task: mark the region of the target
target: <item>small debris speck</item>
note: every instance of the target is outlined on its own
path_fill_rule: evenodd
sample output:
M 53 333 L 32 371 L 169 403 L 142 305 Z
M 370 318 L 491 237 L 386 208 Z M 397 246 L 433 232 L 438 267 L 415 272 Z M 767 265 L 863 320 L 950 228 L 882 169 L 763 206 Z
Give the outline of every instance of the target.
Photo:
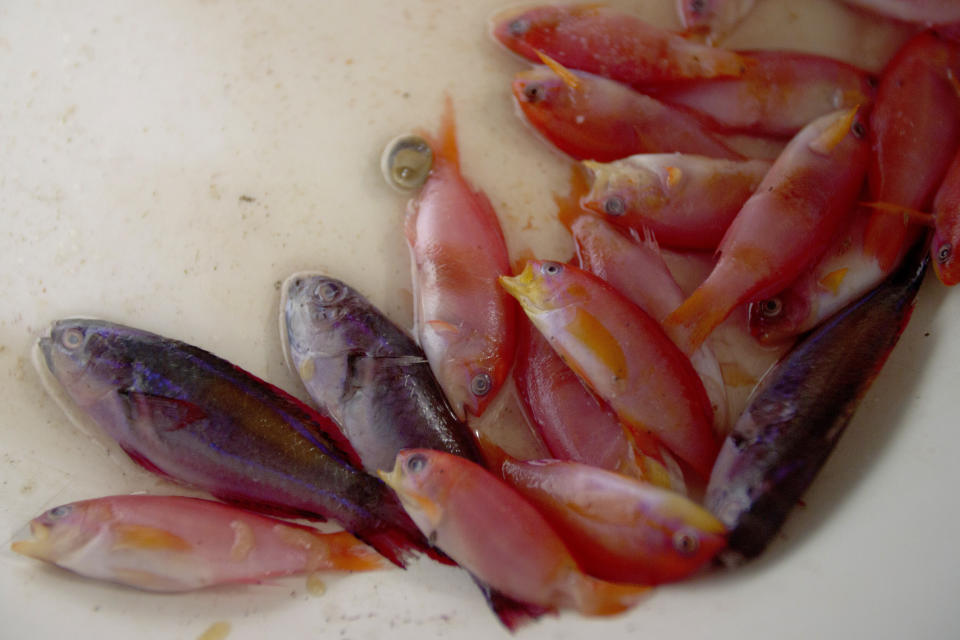
M 249 203 L 255 202 L 256 201 L 254 197 L 244 194 L 239 197 L 239 201 Z

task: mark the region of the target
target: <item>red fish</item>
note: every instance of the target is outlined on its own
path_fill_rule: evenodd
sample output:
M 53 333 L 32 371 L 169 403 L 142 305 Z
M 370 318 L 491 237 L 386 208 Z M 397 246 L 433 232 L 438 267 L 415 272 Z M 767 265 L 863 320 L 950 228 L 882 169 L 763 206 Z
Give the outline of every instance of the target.
M 512 88 L 518 106 L 529 123 L 557 148 L 578 160 L 589 159 L 608 162 L 640 153 L 684 152 L 718 158 L 739 159 L 744 158 L 713 135 L 697 117 L 680 111 L 615 81 L 581 72 L 573 72 L 555 66 L 522 71 L 515 76 Z
M 934 232 L 931 242 L 931 252 L 934 269 L 940 281 L 947 285 L 954 285 L 960 282 L 960 152 L 958 152 L 935 198 L 933 206 Z
M 593 4 L 571 6 L 547 5 L 504 12 L 493 17 L 492 32 L 495 38 L 509 49 L 533 61 L 538 61 L 538 50 L 565 66 L 600 75 L 637 88 L 660 82 L 674 82 L 680 79 L 738 76 L 744 69 L 739 55 L 731 51 L 705 46 L 653 26 L 630 14 Z
M 811 121 L 825 114 L 870 103 L 873 97 L 875 81 L 870 74 L 852 65 L 822 56 L 795 52 L 775 51 L 740 52 L 745 62 L 745 71 L 740 77 L 709 80 L 701 80 L 649 88 L 649 95 L 669 104 L 686 107 L 708 118 L 718 131 L 790 137 Z
M 654 436 L 704 478 L 708 475 L 719 444 L 711 428 L 713 420 L 710 402 L 702 384 L 689 360 L 670 340 L 655 320 L 601 279 L 574 266 L 544 261 L 530 261 L 520 276 L 500 278 L 504 288 L 517 298 L 528 316 L 566 362 L 594 392 L 611 406 L 627 429 L 638 438 Z
M 561 535 L 584 570 L 595 577 L 617 582 L 656 584 L 682 579 L 704 567 L 725 545 L 726 528 L 714 516 L 684 496 L 623 475 L 573 462 L 549 461 L 517 462 L 508 460 L 502 464 L 503 477 L 531 502 Z
M 581 571 L 565 544 L 544 518 L 513 489 L 479 465 L 443 452 L 421 449 L 408 449 L 399 453 L 391 473 L 380 472 L 381 478 L 396 491 L 408 512 L 424 534 L 459 564 L 510 597 L 550 608 L 573 608 L 586 615 L 611 615 L 629 609 L 649 588 L 611 583 L 588 576 Z
M 431 173 L 418 195 L 409 203 L 405 226 L 413 269 L 415 317 L 420 344 L 443 390 L 459 418 L 464 419 L 467 412 L 479 417 L 501 387 L 512 365 L 515 345 L 515 303 L 497 286 L 497 277 L 510 273 L 510 263 L 505 241 L 496 213 L 486 196 L 469 185 L 460 172 L 452 104 L 448 97 L 439 136 L 431 141 L 435 158 Z
M 724 237 L 719 248 L 720 258 L 714 270 L 689 298 L 666 319 L 664 327 L 687 354 L 695 351 L 712 331 L 739 304 L 768 297 L 781 290 L 803 272 L 804 268 L 821 254 L 826 244 L 846 221 L 861 185 L 869 154 L 866 128 L 857 109 L 837 112 L 817 119 L 795 136 L 767 174 L 755 193 L 744 205 Z
M 876 101 L 870 120 L 873 152 L 868 174 L 869 199 L 909 209 L 929 211 L 934 194 L 960 144 L 960 101 L 953 80 L 960 77 L 960 43 L 945 40 L 934 31 L 926 31 L 909 40 L 888 64 L 882 73 Z M 865 247 L 868 254 L 876 257 L 881 268 L 887 274 L 894 268 L 917 232 L 904 217 L 877 210 L 872 217 L 866 230 Z

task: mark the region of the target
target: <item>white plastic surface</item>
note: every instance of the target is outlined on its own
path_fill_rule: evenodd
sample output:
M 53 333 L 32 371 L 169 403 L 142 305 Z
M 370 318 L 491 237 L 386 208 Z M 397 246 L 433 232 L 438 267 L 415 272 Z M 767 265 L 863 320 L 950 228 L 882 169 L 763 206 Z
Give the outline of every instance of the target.
M 488 193 L 503 222 L 512 252 L 566 259 L 572 248 L 553 216 L 552 192 L 565 190 L 566 164 L 516 118 L 509 94 L 510 77 L 524 65 L 489 39 L 485 19 L 503 3 L 492 0 L 411 0 L 76 2 L 11 0 L 0 5 L 0 564 L 0 636 L 7 638 L 196 639 L 216 621 L 228 622 L 230 640 L 273 638 L 486 638 L 506 636 L 465 573 L 423 559 L 409 570 L 329 577 L 324 595 L 312 595 L 302 578 L 164 597 L 85 580 L 9 552 L 8 541 L 31 518 L 59 503 L 113 493 L 182 491 L 117 458 L 77 430 L 45 393 L 29 361 L 31 344 L 54 318 L 94 314 L 200 345 L 303 397 L 284 365 L 276 329 L 278 283 L 295 270 L 323 269 L 359 288 L 398 322 L 410 324 L 409 264 L 401 226 L 405 199 L 383 184 L 378 166 L 381 149 L 393 136 L 417 127 L 435 128 L 446 91 L 455 99 L 464 174 Z M 824 470 L 767 555 L 748 567 L 658 589 L 630 614 L 600 622 L 565 613 L 522 629 L 520 638 L 666 638 L 670 639 L 956 638 L 955 599 L 960 590 L 960 525 L 955 487 L 960 436 L 955 405 L 960 374 L 960 292 L 945 289 L 930 275 L 909 327 Z M 877 70 L 908 31 L 827 0 L 764 0 L 727 44 L 740 48 L 795 48 L 826 53 Z M 619 1 L 610 4 L 640 12 L 659 25 L 677 26 L 673 0 Z

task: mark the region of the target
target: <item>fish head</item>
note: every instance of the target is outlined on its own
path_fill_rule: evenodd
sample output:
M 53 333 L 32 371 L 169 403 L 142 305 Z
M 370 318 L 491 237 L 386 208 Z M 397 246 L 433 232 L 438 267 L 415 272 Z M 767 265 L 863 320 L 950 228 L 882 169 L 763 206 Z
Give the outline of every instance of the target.
M 662 208 L 668 196 L 667 192 L 669 185 L 658 172 L 640 163 L 623 164 L 619 162 L 607 163 L 583 161 L 590 177 L 590 190 L 581 201 L 582 206 L 599 214 L 611 223 L 622 224 L 630 212 L 650 211 Z
M 793 338 L 801 332 L 811 313 L 811 299 L 807 296 L 793 294 L 788 290 L 776 296 L 762 300 L 751 302 L 748 307 L 748 321 L 751 334 L 761 342 L 765 344 L 773 344 L 785 341 Z
M 428 449 L 404 449 L 397 454 L 393 470 L 389 472 L 381 470 L 377 472 L 379 476 L 398 496 L 405 510 L 421 531 L 429 538 L 441 526 L 444 515 L 444 508 L 458 475 L 456 461 L 463 461 L 456 456 Z
M 579 300 L 582 287 L 570 276 L 579 270 L 574 266 L 552 261 L 529 260 L 520 274 L 510 277 L 502 275 L 499 279 L 501 285 L 510 295 L 517 299 L 528 316 L 535 317 L 545 312 L 553 310 Z
M 129 352 L 124 347 L 125 332 L 134 330 L 98 320 L 76 318 L 57 321 L 52 326 L 48 336 L 39 338 L 37 345 L 43 363 L 48 371 L 63 387 L 71 398 L 81 407 L 86 406 L 118 388 L 124 388 L 130 385 L 134 374 Z
M 591 112 L 590 103 L 593 84 L 582 74 L 573 72 L 559 73 L 550 67 L 544 66 L 518 72 L 514 77 L 511 87 L 516 103 L 524 115 L 536 129 L 548 131 L 563 127 L 563 123 L 578 122 L 584 118 L 583 114 Z
M 29 522 L 30 538 L 13 541 L 10 548 L 18 553 L 51 563 L 58 564 L 87 546 L 101 531 L 105 524 L 112 519 L 108 506 L 94 502 L 76 502 L 55 507 Z
M 536 59 L 536 51 L 543 49 L 564 16 L 564 7 L 545 5 L 531 8 L 511 8 L 495 13 L 490 20 L 490 32 L 495 39 L 510 50 L 530 59 Z
M 950 286 L 960 283 L 960 257 L 956 248 L 960 242 L 960 224 L 957 225 L 951 238 L 943 229 L 937 228 L 933 234 L 930 243 L 930 252 L 935 273 L 943 284 Z
M 656 489 L 662 497 L 653 507 L 651 515 L 661 525 L 665 535 L 660 556 L 664 566 L 665 575 L 681 577 L 692 573 L 705 565 L 727 546 L 727 530 L 723 523 L 712 514 L 698 504 L 672 491 Z
M 330 357 L 345 354 L 351 350 L 367 348 L 376 337 L 362 321 L 370 307 L 369 303 L 356 291 L 341 281 L 316 272 L 302 272 L 291 276 L 283 283 L 281 307 L 282 311 L 281 326 L 284 337 L 284 348 L 289 350 L 294 362 L 316 357 Z

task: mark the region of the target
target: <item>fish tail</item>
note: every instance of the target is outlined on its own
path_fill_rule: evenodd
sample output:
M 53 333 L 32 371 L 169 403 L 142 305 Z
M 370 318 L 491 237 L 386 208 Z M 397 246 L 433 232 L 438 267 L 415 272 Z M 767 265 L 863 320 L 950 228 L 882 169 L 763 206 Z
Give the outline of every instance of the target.
M 368 546 L 357 539 L 346 531 L 326 534 L 317 534 L 322 540 L 327 551 L 324 558 L 329 568 L 338 570 L 356 572 L 382 569 L 386 567 L 384 559 Z
M 592 213 L 581 206 L 581 199 L 590 191 L 587 176 L 587 169 L 574 163 L 571 167 L 569 182 L 570 189 L 566 196 L 554 195 L 554 201 L 558 209 L 557 218 L 569 231 L 573 224 L 580 216 Z
M 483 594 L 490 608 L 506 628 L 512 632 L 524 625 L 537 619 L 547 613 L 556 613 L 553 609 L 516 600 L 494 589 L 471 574 L 475 582 Z
M 572 595 L 574 607 L 582 614 L 593 616 L 603 616 L 619 614 L 632 607 L 651 590 L 651 586 L 614 583 L 605 581 L 577 572 Z
M 444 109 L 441 120 L 439 135 L 435 145 L 438 155 L 453 165 L 455 169 L 459 172 L 460 168 L 455 115 L 452 98 L 449 94 L 445 94 Z
M 666 332 L 678 347 L 689 357 L 701 346 L 710 334 L 732 311 L 729 300 L 720 295 L 715 288 L 708 286 L 709 279 L 665 319 L 662 326 Z

